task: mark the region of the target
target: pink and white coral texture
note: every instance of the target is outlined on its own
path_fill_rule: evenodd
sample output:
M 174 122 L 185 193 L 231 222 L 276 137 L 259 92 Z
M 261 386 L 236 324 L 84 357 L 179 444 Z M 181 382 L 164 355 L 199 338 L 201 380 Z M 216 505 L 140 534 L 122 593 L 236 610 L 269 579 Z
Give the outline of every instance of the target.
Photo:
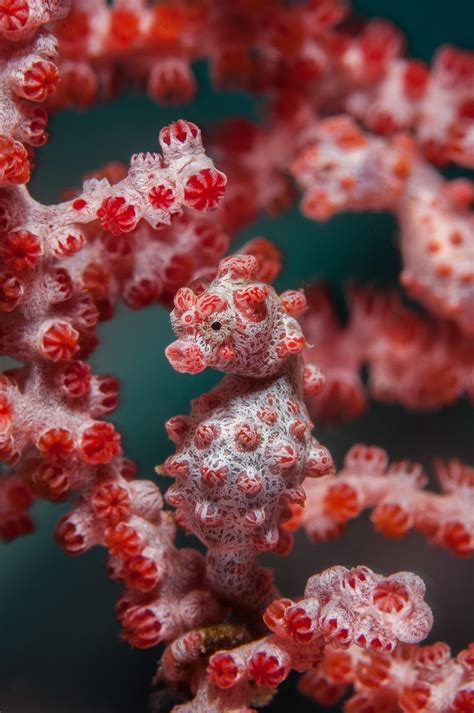
M 260 1 L 182 0 L 0 0 L 0 351 L 12 361 L 0 376 L 0 537 L 6 545 L 36 530 L 31 510 L 42 500 L 64 504 L 54 537 L 68 555 L 80 555 L 100 544 L 107 552 L 106 574 L 123 588 L 115 607 L 123 641 L 135 649 L 154 649 L 158 661 L 150 709 L 186 713 L 250 713 L 263 706 L 276 710 L 278 686 L 298 673 L 297 690 L 316 705 L 335 705 L 348 713 L 468 713 L 474 711 L 474 651 L 467 639 L 453 656 L 447 642 L 422 643 L 433 627 L 429 581 L 386 560 L 383 574 L 363 564 L 347 567 L 335 560 L 325 569 L 311 563 L 305 591 L 290 599 L 283 580 L 268 567 L 268 554 L 294 558 L 294 535 L 300 528 L 317 545 L 343 536 L 350 523 L 366 510 L 377 533 L 397 541 L 413 532 L 465 561 L 474 554 L 474 469 L 454 453 L 442 460 L 431 443 L 439 489 L 430 489 L 424 466 L 407 460 L 390 463 L 385 449 L 353 442 L 338 471 L 341 452 L 319 440 L 359 418 L 381 401 L 422 415 L 474 398 L 474 181 L 474 53 L 447 44 L 437 50 L 430 65 L 407 55 L 404 34 L 390 21 L 360 18 L 345 0 Z M 235 90 L 259 98 L 260 122 L 237 116 L 204 130 L 206 153 L 199 126 L 177 116 L 157 132 L 161 152 L 134 153 L 127 166 L 109 155 L 107 165 L 92 167 L 80 189 L 63 186 L 62 202 L 50 205 L 37 200 L 28 186 L 47 140 L 48 117 L 111 100 L 131 89 L 184 114 L 199 90 L 194 63 L 205 60 L 215 91 Z M 188 412 L 158 424 L 173 442 L 174 453 L 155 452 L 156 472 L 142 472 L 126 454 L 121 429 L 105 418 L 118 407 L 119 379 L 92 371 L 101 323 L 113 318 L 122 301 L 131 309 L 167 310 L 174 335 L 156 369 L 164 382 L 174 369 L 178 383 L 209 368 L 224 375 L 216 385 L 191 399 Z M 242 243 L 239 232 L 265 213 L 275 224 L 296 199 L 305 218 L 320 224 L 343 212 L 389 212 L 395 220 L 401 268 L 397 283 L 382 288 L 352 282 L 346 286 L 348 319 L 342 318 L 320 271 L 318 284 L 294 284 L 283 292 L 273 286 L 288 257 L 265 236 Z M 133 313 L 128 313 L 126 339 L 133 339 Z M 298 252 L 297 234 L 286 245 Z

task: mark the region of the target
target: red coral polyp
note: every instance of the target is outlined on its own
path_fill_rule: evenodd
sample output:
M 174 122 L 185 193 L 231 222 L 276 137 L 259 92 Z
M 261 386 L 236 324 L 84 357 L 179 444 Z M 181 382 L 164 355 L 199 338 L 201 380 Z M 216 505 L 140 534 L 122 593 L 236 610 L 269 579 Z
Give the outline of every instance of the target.
M 223 689 L 234 686 L 239 676 L 239 669 L 232 655 L 223 652 L 214 655 L 210 660 L 207 670 L 208 675 L 211 682 Z
M 30 12 L 28 0 L 1 0 L 0 5 L 0 30 L 4 33 L 12 33 L 24 28 L 28 20 Z
M 34 102 L 43 102 L 55 91 L 59 78 L 59 73 L 55 64 L 47 61 L 38 59 L 30 63 L 23 71 L 21 78 L 18 79 L 15 86 L 15 90 L 19 96 Z
M 220 200 L 224 193 L 226 182 L 225 175 L 214 169 L 207 168 L 202 170 L 188 179 L 184 189 L 184 199 L 186 204 L 198 211 L 204 211 L 217 208 Z
M 91 503 L 97 517 L 113 525 L 117 523 L 121 520 L 125 520 L 130 514 L 131 504 L 127 490 L 119 485 L 115 482 L 111 482 L 102 484 L 96 488 L 92 496 Z
M 5 183 L 10 183 L 14 185 L 28 182 L 30 175 L 30 164 L 28 154 L 25 148 L 21 143 L 6 136 L 0 135 L 0 184 Z
M 151 559 L 143 555 L 139 554 L 126 559 L 124 575 L 127 583 L 130 587 L 136 588 L 143 592 L 148 592 L 154 589 L 158 584 L 162 576 L 155 562 Z
M 148 648 L 157 645 L 161 640 L 161 633 L 162 627 L 161 623 L 152 609 L 145 607 L 138 606 L 127 609 L 122 618 L 123 638 L 136 648 Z
M 79 447 L 79 456 L 86 462 L 92 464 L 105 464 L 110 462 L 112 458 L 120 453 L 120 436 L 116 431 L 112 424 L 103 422 L 97 422 L 84 430 L 80 436 Z
M 114 235 L 118 236 L 122 233 L 128 232 L 134 228 L 138 220 L 137 210 L 134 205 L 127 203 L 126 199 L 122 196 L 112 196 L 105 199 L 98 210 L 97 215 L 103 228 L 110 231 Z
M 175 196 L 172 187 L 164 184 L 160 184 L 152 187 L 148 195 L 151 204 L 154 208 L 159 210 L 169 208 L 175 201 Z
M 40 350 L 43 356 L 52 362 L 69 361 L 79 349 L 79 333 L 68 321 L 56 320 L 45 327 L 40 338 Z
M 406 587 L 401 584 L 394 581 L 387 580 L 382 582 L 377 586 L 372 595 L 373 603 L 379 611 L 385 614 L 399 614 L 405 610 L 409 603 L 409 595 Z
M 68 457 L 73 451 L 75 447 L 75 443 L 73 435 L 69 430 L 62 428 L 54 428 L 46 430 L 39 436 L 36 442 L 36 446 L 41 453 L 50 459 L 63 459 Z
M 26 230 L 19 229 L 8 233 L 1 246 L 1 250 L 5 264 L 14 269 L 20 271 L 34 268 L 42 252 L 41 242 L 37 236 Z
M 258 685 L 274 688 L 278 686 L 286 677 L 287 673 L 287 668 L 277 656 L 269 654 L 264 651 L 257 651 L 250 660 L 249 665 L 249 673 Z

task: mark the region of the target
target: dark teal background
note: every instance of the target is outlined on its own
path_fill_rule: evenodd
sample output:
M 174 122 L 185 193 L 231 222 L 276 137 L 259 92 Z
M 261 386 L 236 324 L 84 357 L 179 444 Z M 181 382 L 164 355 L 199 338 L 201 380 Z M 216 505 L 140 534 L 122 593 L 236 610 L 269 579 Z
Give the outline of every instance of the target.
M 0 549 L 0 710 L 5 713 L 144 713 L 158 651 L 135 651 L 119 641 L 113 609 L 119 589 L 104 577 L 104 552 L 97 549 L 75 560 L 64 556 L 51 539 L 53 525 L 64 508 L 43 503 L 34 507 L 39 532 Z M 92 360 L 94 371 L 110 371 L 123 381 L 121 403 L 113 419 L 123 433 L 127 454 L 139 463 L 141 477 L 153 477 L 153 466 L 172 452 L 162 426 L 167 417 L 187 410 L 187 402 L 219 378 L 210 372 L 193 377 L 175 374 L 162 355 L 172 337 L 165 311 L 154 307 L 137 313 L 120 308 L 115 321 L 101 326 L 102 343 Z M 96 107 L 86 114 L 65 111 L 51 122 L 52 142 L 39 153 L 39 166 L 31 188 L 35 196 L 53 203 L 64 186 L 77 185 L 82 175 L 112 159 L 127 160 L 132 152 L 155 149 L 159 128 L 182 115 L 204 126 L 235 113 L 257 118 L 260 110 L 254 101 L 239 93 L 212 93 L 204 65 L 198 68 L 202 88 L 196 102 L 178 110 L 161 108 L 144 98 L 128 94 L 107 106 Z M 430 548 L 415 534 L 400 545 L 375 536 L 365 518 L 353 523 L 343 541 L 317 547 L 309 546 L 301 535 L 290 559 L 268 558 L 278 572 L 278 584 L 286 596 L 299 595 L 309 574 L 336 563 L 348 565 L 363 563 L 385 572 L 411 568 L 425 579 L 436 622 L 431 641 L 443 638 L 457 648 L 465 645 L 473 635 L 472 612 L 474 593 L 471 563 L 452 559 L 447 552 Z M 395 281 L 399 268 L 394 221 L 387 215 L 338 216 L 323 226 L 306 221 L 295 209 L 278 220 L 262 219 L 242 234 L 241 241 L 255 235 L 267 235 L 281 246 L 285 255 L 285 270 L 277 285 L 282 288 L 303 286 L 323 277 L 337 289 L 346 278 L 385 282 Z M 386 447 L 393 459 L 419 459 L 429 468 L 433 456 L 458 456 L 472 461 L 474 419 L 466 402 L 453 407 L 430 415 L 409 414 L 397 407 L 377 405 L 362 420 L 333 429 L 316 426 L 317 435 L 328 445 L 340 465 L 346 450 L 357 440 Z M 439 44 L 449 42 L 473 48 L 474 8 L 472 0 L 411 0 L 360 0 L 354 4 L 361 13 L 392 17 L 408 34 L 411 54 L 428 59 Z M 314 705 L 295 695 L 288 686 L 268 710 L 316 710 Z

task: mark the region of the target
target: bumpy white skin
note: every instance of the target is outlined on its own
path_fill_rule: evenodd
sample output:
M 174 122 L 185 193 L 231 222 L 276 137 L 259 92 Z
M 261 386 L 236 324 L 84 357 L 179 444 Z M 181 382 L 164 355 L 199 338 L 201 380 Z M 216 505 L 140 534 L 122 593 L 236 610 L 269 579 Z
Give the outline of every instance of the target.
M 305 342 L 298 324 L 288 313 L 284 303 L 271 287 L 251 280 L 257 264 L 251 256 L 238 256 L 222 261 L 218 276 L 198 298 L 189 290 L 178 291 L 172 318 L 173 326 L 180 338 L 167 349 L 167 356 L 178 371 L 198 372 L 210 365 L 231 372 L 216 388 L 193 402 L 190 416 L 177 416 L 166 424 L 168 432 L 177 445 L 177 453 L 166 461 L 163 472 L 176 478 L 176 484 L 168 490 L 167 501 L 178 508 L 178 520 L 208 546 L 208 573 L 214 587 L 225 597 L 250 606 L 263 606 L 273 594 L 268 575 L 256 567 L 258 552 L 277 548 L 281 551 L 289 549 L 288 535 L 280 535 L 278 527 L 288 516 L 288 503 L 303 501 L 304 493 L 300 487 L 304 477 L 324 475 L 333 467 L 329 453 L 311 437 L 311 424 L 302 399 L 302 367 L 298 354 Z

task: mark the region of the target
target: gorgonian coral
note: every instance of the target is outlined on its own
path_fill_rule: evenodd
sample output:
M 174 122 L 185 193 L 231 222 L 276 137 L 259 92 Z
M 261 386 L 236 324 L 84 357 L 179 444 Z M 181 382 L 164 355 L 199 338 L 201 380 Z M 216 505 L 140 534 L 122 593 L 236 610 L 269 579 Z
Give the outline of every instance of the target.
M 0 535 L 7 541 L 34 530 L 29 510 L 35 499 L 74 500 L 56 528 L 56 540 L 73 556 L 100 544 L 108 548 L 108 575 L 126 585 L 116 607 L 125 640 L 141 649 L 168 642 L 155 679 L 184 700 L 174 710 L 246 713 L 267 702 L 292 669 L 303 674 L 298 688 L 319 702 L 331 705 L 355 687 L 344 705 L 348 713 L 463 713 L 474 710 L 472 649 L 464 649 L 453 659 L 446 644 L 417 645 L 430 632 L 432 617 L 421 578 L 407 571 L 385 576 L 364 567 L 333 567 L 311 577 L 300 601 L 279 596 L 271 571 L 258 565 L 261 553 L 289 554 L 294 530 L 303 525 L 312 540 L 321 542 L 341 534 L 347 522 L 369 508 L 376 531 L 396 539 L 413 529 L 462 558 L 473 554 L 472 469 L 455 458 L 435 465 L 442 492 L 428 492 L 422 466 L 406 462 L 390 464 L 382 448 L 354 445 L 336 475 L 330 452 L 315 439 L 308 411 L 328 420 L 357 417 L 367 406 L 367 395 L 414 409 L 437 409 L 473 392 L 472 336 L 474 329 L 473 185 L 469 178 L 444 179 L 438 168 L 449 164 L 474 167 L 473 53 L 446 45 L 436 53 L 431 66 L 406 55 L 403 33 L 384 19 L 355 20 L 345 0 L 188 1 L 0 0 L 0 352 L 19 362 L 0 376 L 0 456 L 6 467 L 0 482 Z M 128 168 L 114 161 L 87 177 L 81 190 L 68 189 L 58 205 L 41 205 L 26 188 L 34 163 L 34 150 L 46 142 L 47 113 L 111 98 L 123 87 L 143 88 L 154 101 L 171 104 L 190 102 L 198 89 L 192 63 L 205 58 L 215 87 L 252 91 L 265 101 L 261 124 L 235 117 L 209 133 L 216 166 L 204 151 L 198 126 L 181 118 L 160 131 L 161 153 L 135 154 Z M 150 480 L 136 479 L 135 465 L 123 455 L 119 431 L 103 417 L 116 409 L 118 380 L 93 373 L 87 359 L 97 346 L 97 322 L 111 318 L 120 299 L 135 310 L 157 302 L 172 308 L 171 321 L 177 338 L 165 351 L 175 371 L 195 374 L 211 366 L 226 375 L 211 391 L 192 400 L 190 414 L 171 417 L 165 427 L 177 450 L 156 470 L 175 479 L 164 498 L 174 511 L 165 510 L 159 488 Z M 323 287 L 279 293 L 271 286 L 281 267 L 281 252 L 265 238 L 256 238 L 225 258 L 236 232 L 262 211 L 276 216 L 290 204 L 299 186 L 303 191 L 302 211 L 317 222 L 343 211 L 388 210 L 398 218 L 402 264 L 401 284 L 429 313 L 407 306 L 394 290 L 349 289 L 349 322 L 342 326 Z M 175 545 L 176 525 L 198 537 L 207 553 Z M 360 372 L 367 366 L 367 387 Z
M 302 323 L 311 347 L 305 350 L 306 363 L 321 366 L 326 379 L 325 389 L 317 399 L 309 401 L 310 412 L 329 421 L 358 418 L 366 409 L 369 394 L 373 399 L 391 403 L 398 403 L 410 409 L 433 410 L 454 402 L 466 394 L 472 401 L 474 394 L 472 359 L 473 337 L 465 334 L 452 321 L 435 319 L 402 303 L 399 295 L 393 290 L 385 291 L 354 285 L 348 291 L 349 320 L 345 326 L 339 318 L 327 287 L 317 285 L 307 291 L 308 309 L 303 316 Z M 367 385 L 363 382 L 362 371 L 365 366 L 368 372 Z

